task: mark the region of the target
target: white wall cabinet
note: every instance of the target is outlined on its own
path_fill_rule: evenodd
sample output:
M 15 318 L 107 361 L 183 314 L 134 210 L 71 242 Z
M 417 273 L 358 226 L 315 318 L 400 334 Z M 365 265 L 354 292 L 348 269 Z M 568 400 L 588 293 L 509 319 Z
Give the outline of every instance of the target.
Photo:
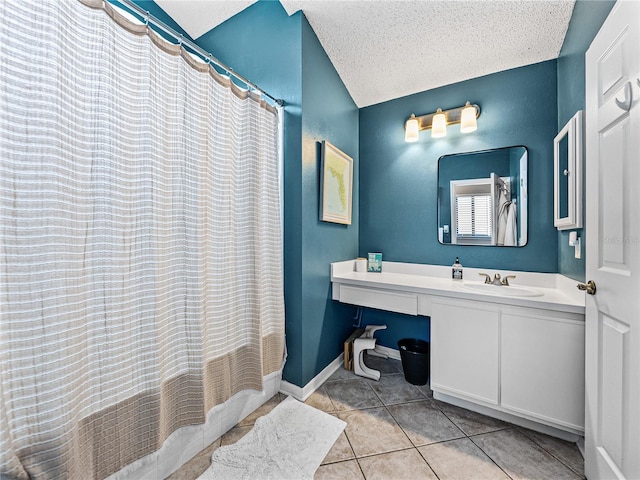
M 433 301 L 431 321 L 431 387 L 433 391 L 578 434 L 584 432 L 584 321 L 581 315 L 463 300 L 438 299 Z

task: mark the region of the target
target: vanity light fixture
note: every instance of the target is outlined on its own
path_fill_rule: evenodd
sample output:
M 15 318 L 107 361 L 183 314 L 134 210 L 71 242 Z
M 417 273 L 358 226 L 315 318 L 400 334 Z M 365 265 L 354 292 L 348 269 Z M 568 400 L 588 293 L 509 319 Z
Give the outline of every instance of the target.
M 428 129 L 432 129 L 432 138 L 438 138 L 446 135 L 446 126 L 460 123 L 461 133 L 468 133 L 477 130 L 477 119 L 480 115 L 480 107 L 467 101 L 464 106 L 442 111 L 439 107 L 436 112 L 416 117 L 414 113 L 405 123 L 405 141 L 410 142 L 416 142 L 419 138 L 419 131 Z
M 445 115 L 440 108 L 438 108 L 432 119 L 432 125 L 431 138 L 440 138 L 446 136 L 446 131 L 447 119 Z
M 414 142 L 418 141 L 419 137 L 419 122 L 415 115 L 416 114 L 412 114 L 410 118 L 406 121 L 405 130 L 405 142 Z
M 469 133 L 475 131 L 477 128 L 477 115 L 479 115 L 479 109 L 476 113 L 476 107 L 471 105 L 468 100 L 461 113 L 460 128 L 461 133 Z

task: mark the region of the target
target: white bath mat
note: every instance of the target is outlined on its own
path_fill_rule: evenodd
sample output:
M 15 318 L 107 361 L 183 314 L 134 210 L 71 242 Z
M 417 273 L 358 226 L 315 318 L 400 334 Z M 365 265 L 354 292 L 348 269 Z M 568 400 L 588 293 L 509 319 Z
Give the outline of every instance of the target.
M 345 427 L 347 423 L 328 414 L 288 397 L 265 416 L 258 418 L 253 429 L 233 445 L 221 447 L 212 454 L 212 465 L 200 476 L 198 480 L 312 480 L 315 472 Z

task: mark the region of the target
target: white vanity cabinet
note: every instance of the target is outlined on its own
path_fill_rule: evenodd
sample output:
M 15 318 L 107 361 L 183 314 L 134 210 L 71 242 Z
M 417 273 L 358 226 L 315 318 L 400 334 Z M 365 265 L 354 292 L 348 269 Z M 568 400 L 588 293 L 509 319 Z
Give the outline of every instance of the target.
M 501 394 L 500 403 L 504 409 L 549 424 L 580 432 L 584 432 L 584 346 L 585 330 L 584 317 L 565 313 L 559 314 L 555 312 L 522 308 L 504 308 L 501 316 L 500 343 L 501 366 L 500 371 Z
M 431 330 L 431 389 L 437 392 L 578 434 L 584 432 L 584 321 L 582 315 L 464 300 L 439 298 L 432 301 Z
M 573 441 L 584 433 L 584 292 L 577 290 L 575 281 L 557 274 L 483 270 L 465 267 L 465 281 L 451 280 L 451 267 L 385 262 L 381 273 L 356 272 L 354 260 L 331 264 L 332 296 L 334 301 L 410 315 L 430 317 L 431 382 L 434 398 Z M 518 283 L 510 286 L 495 286 L 483 284 L 478 278 L 483 274 L 515 275 Z
M 431 326 L 431 389 L 492 405 L 499 405 L 499 330 L 500 314 L 499 309 L 490 304 L 439 298 L 432 301 Z

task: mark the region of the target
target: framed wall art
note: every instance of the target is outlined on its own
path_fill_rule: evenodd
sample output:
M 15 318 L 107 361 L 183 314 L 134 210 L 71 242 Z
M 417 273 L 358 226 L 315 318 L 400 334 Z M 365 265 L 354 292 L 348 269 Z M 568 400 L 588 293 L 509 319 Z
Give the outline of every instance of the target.
M 320 217 L 321 221 L 350 225 L 352 220 L 353 163 L 353 159 L 327 141 L 323 141 L 321 152 L 321 174 Z

